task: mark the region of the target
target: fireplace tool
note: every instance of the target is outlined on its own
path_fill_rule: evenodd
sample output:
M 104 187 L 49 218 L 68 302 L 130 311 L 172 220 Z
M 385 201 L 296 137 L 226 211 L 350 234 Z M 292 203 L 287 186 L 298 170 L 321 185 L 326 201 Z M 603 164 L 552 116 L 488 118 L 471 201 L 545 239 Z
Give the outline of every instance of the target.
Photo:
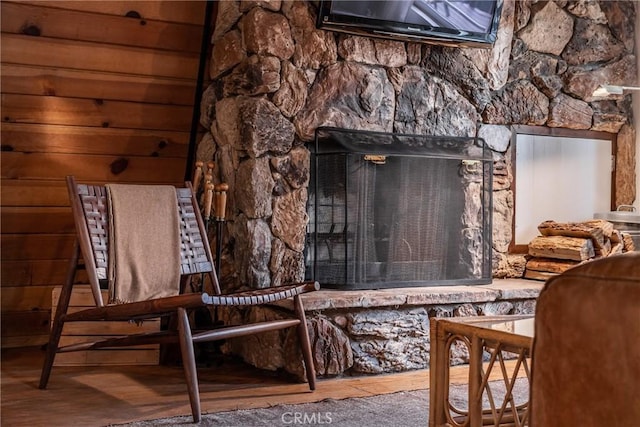
M 216 231 L 216 272 L 218 279 L 220 279 L 221 269 L 221 264 L 222 242 L 226 208 L 227 194 L 229 187 L 225 182 L 214 186 L 215 198 L 215 209 Z
M 200 183 L 202 179 L 204 170 L 204 161 L 196 161 L 192 180 L 193 190 L 196 199 L 199 200 L 202 207 L 202 215 L 204 220 L 206 233 L 209 234 L 209 226 L 211 218 L 211 212 L 213 200 L 213 192 L 214 186 L 212 182 L 213 176 L 214 161 L 207 162 L 207 169 L 204 175 L 204 184 L 202 187 L 202 191 L 200 193 Z M 205 273 L 201 273 L 200 287 L 203 292 L 204 290 Z
M 214 190 L 213 177 L 214 161 L 209 161 L 206 165 L 206 173 L 204 173 L 204 181 L 201 194 L 199 194 L 200 184 L 204 170 L 204 163 L 199 160 L 196 164 L 193 176 L 193 189 L 195 198 L 201 201 L 202 211 L 204 222 L 205 231 L 208 236 L 212 215 L 213 196 Z M 199 343 L 197 347 L 198 353 L 197 360 L 208 365 L 212 363 L 220 364 L 219 357 L 221 353 L 220 347 L 224 341 L 214 342 Z M 196 327 L 205 327 L 209 328 L 215 325 L 221 325 L 218 319 L 218 314 L 215 307 L 212 314 L 207 308 L 194 310 L 193 314 Z M 202 273 L 200 279 L 200 290 L 205 291 L 205 281 L 206 275 Z

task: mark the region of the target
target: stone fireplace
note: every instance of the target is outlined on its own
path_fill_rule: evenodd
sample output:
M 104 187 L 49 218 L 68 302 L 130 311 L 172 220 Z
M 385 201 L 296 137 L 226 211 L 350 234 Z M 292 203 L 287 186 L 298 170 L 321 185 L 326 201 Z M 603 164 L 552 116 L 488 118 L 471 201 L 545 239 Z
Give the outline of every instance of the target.
M 629 95 L 595 99 L 591 93 L 602 83 L 632 85 L 637 77 L 634 37 L 635 6 L 633 2 L 537 2 L 505 1 L 498 37 L 492 49 L 455 48 L 334 34 L 316 29 L 313 1 L 218 1 L 210 66 L 211 84 L 203 95 L 201 124 L 209 130 L 197 146 L 198 160 L 216 160 L 215 181 L 229 183 L 230 189 L 222 258 L 222 284 L 227 291 L 246 286 L 260 288 L 303 279 L 305 275 L 311 159 L 310 146 L 319 127 L 327 127 L 374 132 L 459 138 L 481 138 L 487 143 L 492 171 L 491 245 L 491 284 L 417 287 L 380 290 L 321 291 L 305 300 L 319 375 L 390 372 L 428 367 L 428 317 L 533 312 L 540 282 L 522 280 L 523 256 L 508 253 L 513 217 L 512 125 L 603 131 L 617 134 L 616 205 L 632 203 L 635 197 L 634 177 L 635 139 Z M 293 334 L 277 333 L 226 344 L 227 348 L 257 366 L 301 374 L 300 358 L 288 351 Z M 242 317 L 277 317 L 286 306 L 265 310 L 235 311 L 221 314 L 227 322 Z

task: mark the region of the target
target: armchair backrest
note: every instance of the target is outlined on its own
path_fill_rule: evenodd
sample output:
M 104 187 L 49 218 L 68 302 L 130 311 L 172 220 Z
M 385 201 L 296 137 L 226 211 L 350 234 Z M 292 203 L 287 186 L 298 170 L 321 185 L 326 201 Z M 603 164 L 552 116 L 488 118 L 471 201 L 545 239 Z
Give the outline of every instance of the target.
M 68 176 L 67 183 L 70 200 L 80 247 L 95 301 L 97 306 L 104 306 L 100 291 L 100 284 L 106 284 L 107 279 L 108 257 L 108 211 L 106 190 L 105 186 L 95 185 L 77 184 L 73 176 Z M 181 247 L 180 248 L 180 268 L 182 276 L 203 273 L 208 273 L 213 283 L 213 292 L 220 294 L 219 283 L 214 271 L 211 251 L 203 221 L 191 186 L 188 182 L 185 187 L 176 189 L 176 201 L 179 213 Z
M 571 269 L 547 281 L 537 301 L 531 375 L 531 426 L 617 426 L 636 425 L 640 419 L 640 251 L 595 260 Z

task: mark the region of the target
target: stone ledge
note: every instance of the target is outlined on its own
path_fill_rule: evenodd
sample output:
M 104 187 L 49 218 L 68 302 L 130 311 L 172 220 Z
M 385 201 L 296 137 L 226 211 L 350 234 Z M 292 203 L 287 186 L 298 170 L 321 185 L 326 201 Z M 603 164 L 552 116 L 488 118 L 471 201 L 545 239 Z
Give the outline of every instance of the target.
M 474 303 L 491 302 L 510 299 L 536 299 L 545 282 L 523 279 L 494 279 L 491 284 L 470 286 L 466 285 L 397 288 L 378 290 L 357 290 L 353 291 L 323 290 L 302 295 L 303 305 L 306 311 L 316 311 L 351 308 L 369 308 L 414 305 L 436 305 Z M 293 304 L 291 300 L 279 301 L 276 305 L 293 310 Z

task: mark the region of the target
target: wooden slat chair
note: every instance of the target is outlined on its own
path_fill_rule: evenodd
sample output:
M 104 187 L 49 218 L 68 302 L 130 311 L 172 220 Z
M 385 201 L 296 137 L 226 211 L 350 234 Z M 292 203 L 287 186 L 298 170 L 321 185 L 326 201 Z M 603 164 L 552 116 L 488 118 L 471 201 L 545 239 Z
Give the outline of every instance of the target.
M 56 353 L 156 343 L 179 342 L 194 423 L 201 420 L 200 401 L 194 349 L 194 343 L 221 340 L 296 326 L 310 390 L 315 390 L 315 372 L 301 294 L 319 289 L 318 282 L 305 282 L 264 289 L 246 291 L 222 295 L 214 269 L 210 247 L 194 193 L 189 182 L 185 188 L 177 188 L 177 202 L 180 215 L 182 248 L 181 253 L 181 264 L 182 278 L 188 280 L 193 275 L 207 273 L 213 286 L 215 295 L 199 292 L 115 305 L 105 305 L 102 299 L 100 283 L 105 281 L 107 274 L 108 235 L 106 229 L 108 222 L 106 187 L 77 184 L 74 177 L 66 177 L 77 234 L 77 239 L 69 265 L 67 277 L 62 289 L 52 326 L 39 386 L 46 389 Z M 196 331 L 190 326 L 189 312 L 200 307 L 261 305 L 293 297 L 295 315 L 288 319 L 222 327 L 203 331 Z M 60 347 L 59 342 L 65 322 L 92 321 L 141 320 L 173 315 L 177 317 L 177 326 L 170 330 L 118 337 Z M 76 274 L 79 268 L 86 268 L 96 307 L 67 314 Z

